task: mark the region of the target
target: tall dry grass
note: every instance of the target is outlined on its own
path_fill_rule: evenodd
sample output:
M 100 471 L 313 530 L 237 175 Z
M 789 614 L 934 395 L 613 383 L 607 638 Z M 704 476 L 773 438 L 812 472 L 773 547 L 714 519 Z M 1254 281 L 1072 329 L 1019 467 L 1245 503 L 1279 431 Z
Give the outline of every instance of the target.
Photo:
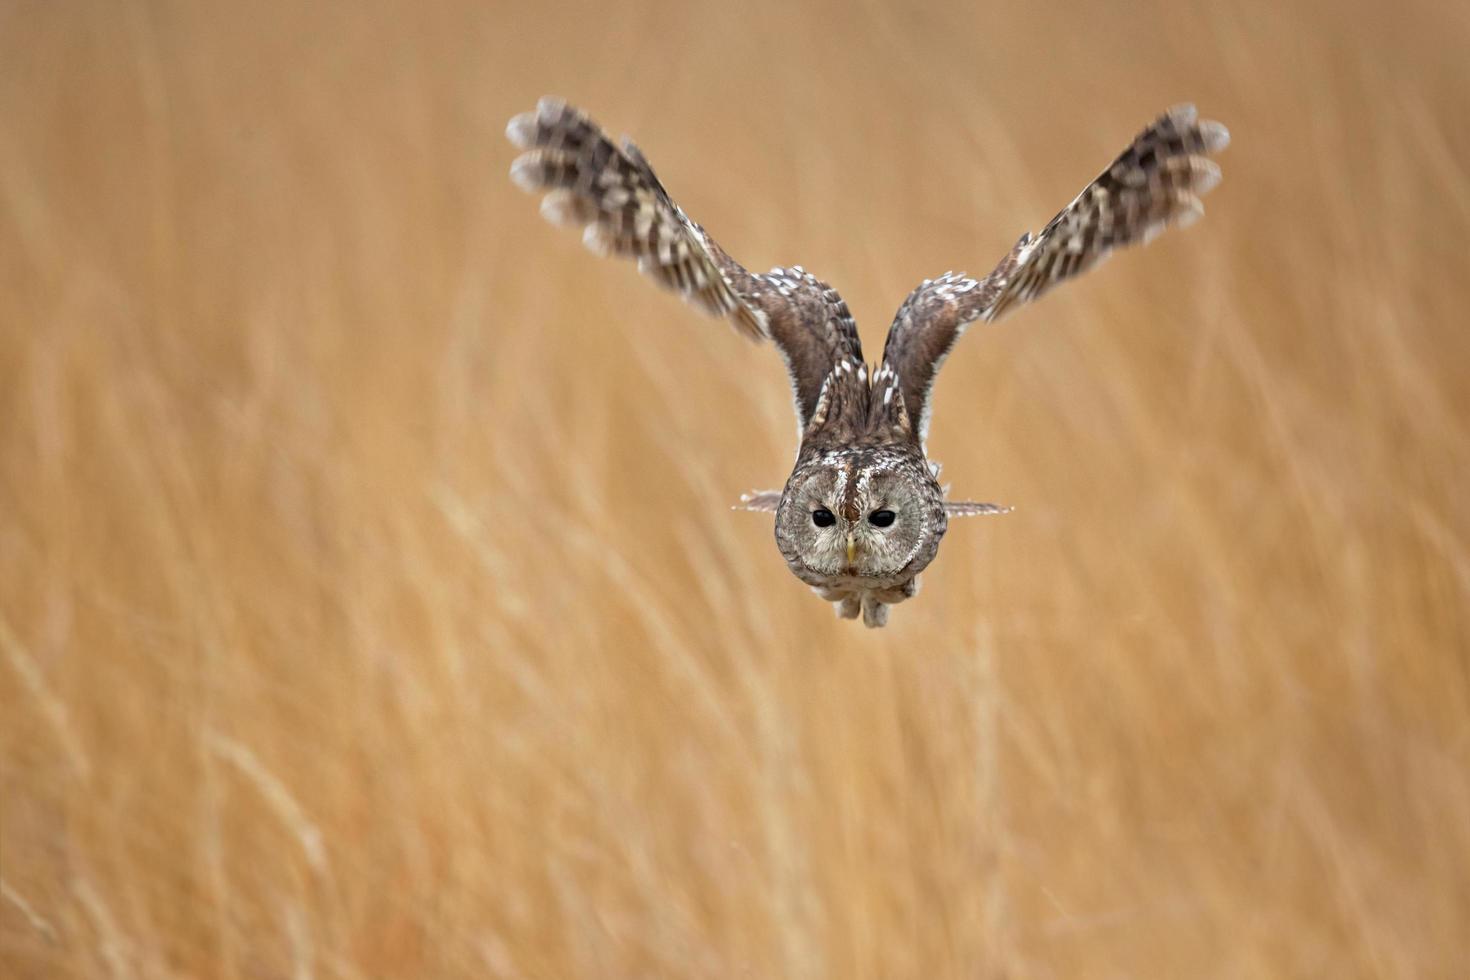
M 1453 3 L 856 5 L 222 4 L 11 0 L 0 7 L 0 966 L 5 977 L 1456 977 L 1470 964 L 1470 264 L 1470 8 Z M 728 511 L 740 490 L 780 485 L 793 447 L 780 361 L 545 227 L 505 178 L 504 120 L 551 90 L 638 139 L 688 209 L 753 266 L 800 261 L 844 289 L 872 348 L 911 284 L 952 267 L 980 270 L 1067 200 L 1154 111 L 1191 98 L 1235 133 L 1206 222 L 1124 257 L 996 328 L 973 331 L 944 371 L 930 445 L 958 493 L 1017 505 L 1011 517 L 956 525 L 920 596 L 874 633 L 841 622 L 784 571 L 765 518 Z

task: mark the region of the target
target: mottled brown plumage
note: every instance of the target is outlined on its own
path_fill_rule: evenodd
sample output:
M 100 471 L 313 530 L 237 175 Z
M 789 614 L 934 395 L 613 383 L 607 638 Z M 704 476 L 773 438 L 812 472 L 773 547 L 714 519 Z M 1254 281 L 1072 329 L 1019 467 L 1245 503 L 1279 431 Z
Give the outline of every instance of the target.
M 924 447 L 934 378 L 967 324 L 992 319 L 1094 265 L 1116 248 L 1147 240 L 1167 226 L 1189 224 L 1203 212 L 1199 198 L 1219 181 L 1219 168 L 1205 156 L 1228 145 L 1228 132 L 1218 123 L 1198 120 L 1192 106 L 1175 107 L 1146 128 L 1112 164 L 1035 236 L 1025 235 L 987 276 L 977 279 L 953 272 L 921 284 L 902 304 L 890 328 L 880 367 L 867 366 L 854 321 L 838 292 L 797 266 L 755 275 L 733 260 L 671 199 L 638 149 L 626 140 L 618 147 L 582 112 L 549 97 L 508 124 L 507 136 L 525 151 L 512 165 L 511 177 L 527 190 L 546 191 L 541 210 L 550 220 L 582 227 L 589 249 L 634 258 L 643 273 L 710 313 L 728 318 L 740 333 L 775 344 L 788 366 L 801 436 L 796 465 L 782 492 L 768 491 L 741 498 L 746 509 L 775 513 L 777 545 L 791 570 L 848 619 L 861 614 L 867 626 L 885 625 L 888 606 L 916 594 L 919 573 L 933 560 L 950 517 L 1005 512 L 994 504 L 946 501 Z

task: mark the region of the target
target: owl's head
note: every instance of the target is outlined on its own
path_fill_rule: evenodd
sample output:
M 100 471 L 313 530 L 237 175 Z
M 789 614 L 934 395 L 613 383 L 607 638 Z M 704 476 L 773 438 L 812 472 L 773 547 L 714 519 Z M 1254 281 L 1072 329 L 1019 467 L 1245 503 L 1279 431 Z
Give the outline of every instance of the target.
M 776 512 L 776 541 L 793 572 L 809 584 L 826 585 L 837 579 L 894 580 L 911 577 L 932 561 L 947 524 L 940 490 L 922 461 L 911 461 L 884 450 L 851 450 L 824 453 L 797 467 L 783 493 Z

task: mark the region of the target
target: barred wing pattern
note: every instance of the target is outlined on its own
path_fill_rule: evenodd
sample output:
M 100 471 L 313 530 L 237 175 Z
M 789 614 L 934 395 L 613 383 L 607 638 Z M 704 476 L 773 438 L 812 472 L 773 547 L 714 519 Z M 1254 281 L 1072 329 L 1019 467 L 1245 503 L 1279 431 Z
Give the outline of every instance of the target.
M 839 362 L 863 360 L 856 329 L 845 304 L 835 291 L 800 268 L 774 269 L 767 275 L 753 274 L 731 258 L 672 200 L 638 149 L 627 139 L 617 147 L 588 116 L 557 98 L 542 98 L 535 110 L 514 117 L 507 126 L 507 138 L 526 151 L 511 164 L 512 181 L 530 192 L 545 191 L 540 211 L 551 222 L 584 228 L 583 242 L 596 253 L 634 258 L 641 272 L 710 314 L 729 318 L 738 331 L 753 339 L 772 339 L 785 359 L 792 382 L 800 426 L 804 428 L 813 413 L 824 381 Z
M 1168 111 L 1140 133 L 1130 146 L 1035 236 L 1025 235 L 986 278 L 978 280 L 954 272 L 923 283 L 904 301 L 890 329 L 883 359 L 902 379 L 902 391 L 910 414 L 917 419 L 921 435 L 927 432 L 933 379 L 965 327 L 977 320 L 995 321 L 1016 304 L 1033 300 L 1058 283 L 1091 268 L 1117 248 L 1148 241 L 1167 227 L 1189 225 L 1204 213 L 1200 198 L 1220 181 L 1220 168 L 1205 155 L 1228 146 L 1229 132 L 1218 122 L 1198 119 L 1193 105 L 1180 105 Z

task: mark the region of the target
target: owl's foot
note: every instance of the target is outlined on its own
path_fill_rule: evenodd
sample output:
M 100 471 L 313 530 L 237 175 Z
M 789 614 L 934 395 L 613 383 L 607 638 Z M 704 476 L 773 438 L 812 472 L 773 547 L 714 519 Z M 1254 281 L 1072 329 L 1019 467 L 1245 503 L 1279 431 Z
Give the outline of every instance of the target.
M 889 607 L 887 603 L 880 601 L 870 593 L 864 596 L 861 602 L 864 626 L 871 628 L 878 628 L 886 625 L 888 618 Z
M 916 576 L 898 585 L 885 589 L 874 590 L 870 595 L 877 601 L 891 605 L 900 603 L 915 596 L 919 589 L 919 577 Z
M 837 617 L 844 619 L 856 619 L 862 606 L 858 595 L 850 593 L 834 602 L 834 607 Z
M 861 600 L 863 619 L 866 626 L 873 628 L 885 626 L 888 620 L 889 606 L 905 601 L 917 593 L 919 584 L 918 576 L 907 581 L 886 589 L 879 589 L 864 593 Z
M 824 600 L 833 603 L 835 612 L 838 617 L 844 619 L 855 619 L 860 613 L 860 599 L 858 594 L 844 590 L 834 588 L 814 587 L 813 591 Z

